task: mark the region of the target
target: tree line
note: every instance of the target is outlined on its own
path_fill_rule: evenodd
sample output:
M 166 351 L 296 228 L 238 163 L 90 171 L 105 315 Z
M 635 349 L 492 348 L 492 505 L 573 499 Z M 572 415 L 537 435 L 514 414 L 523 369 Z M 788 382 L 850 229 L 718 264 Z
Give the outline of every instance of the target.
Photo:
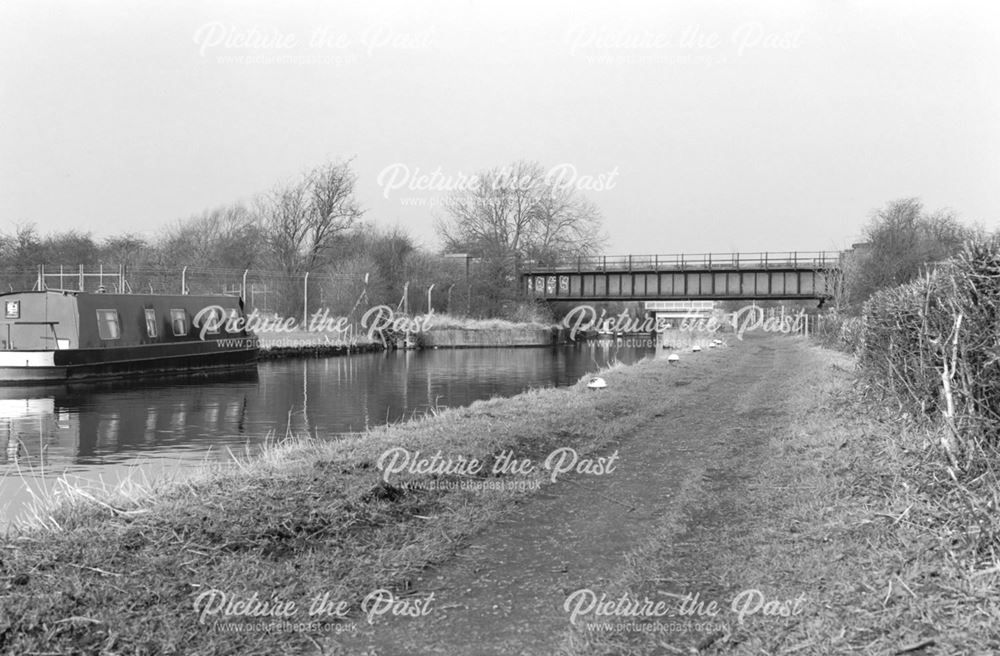
M 454 192 L 445 200 L 445 216 L 439 218 L 435 229 L 444 247 L 437 251 L 426 247 L 401 228 L 376 228 L 356 197 L 357 178 L 350 161 L 328 162 L 249 200 L 214 208 L 164 226 L 152 237 L 129 232 L 97 240 L 91 233 L 72 229 L 42 235 L 31 222 L 18 225 L 8 232 L 0 232 L 0 261 L 3 286 L 15 289 L 32 286 L 37 266 L 43 263 L 50 273 L 61 264 L 70 268 L 125 265 L 133 291 L 176 292 L 178 269 L 190 267 L 187 290 L 193 292 L 221 292 L 222 278 L 231 290 L 242 270 L 254 271 L 256 289 L 267 289 L 266 309 L 282 314 L 297 314 L 307 296 L 311 306 L 323 303 L 333 311 L 345 311 L 361 299 L 367 305 L 386 304 L 423 312 L 428 309 L 427 290 L 434 310 L 479 316 L 523 318 L 538 312 L 519 295 L 517 269 L 525 259 L 544 259 L 595 253 L 603 246 L 600 211 L 574 189 L 547 178 L 540 163 L 522 162 L 480 173 L 474 185 Z
M 0 233 L 0 282 L 7 289 L 31 288 L 38 265 L 76 267 L 125 266 L 134 291 L 177 292 L 179 269 L 191 267 L 189 292 L 212 292 L 238 289 L 240 273 L 250 268 L 266 309 L 282 314 L 299 314 L 307 295 L 311 307 L 322 304 L 334 311 L 345 311 L 357 304 L 401 306 L 416 312 L 430 309 L 479 317 L 544 318 L 544 312 L 524 299 L 519 288 L 518 269 L 525 260 L 545 261 L 599 253 L 606 242 L 600 210 L 575 189 L 550 178 L 539 163 L 523 161 L 477 173 L 473 183 L 448 195 L 435 227 L 442 246 L 434 251 L 400 228 L 376 228 L 355 196 L 357 178 L 350 161 L 327 162 L 246 202 L 236 202 L 172 222 L 150 237 L 128 232 L 97 240 L 91 233 L 70 229 L 43 235 L 29 222 Z M 893 201 L 872 212 L 863 231 L 863 245 L 847 254 L 832 306 L 841 315 L 858 315 L 872 293 L 916 279 L 932 264 L 955 256 L 967 242 L 986 233 L 982 227 L 966 226 L 949 210 L 928 211 L 916 197 Z
M 834 301 L 837 310 L 848 315 L 859 315 L 863 310 L 864 303 L 878 291 L 910 282 L 924 275 L 928 268 L 958 255 L 966 244 L 986 236 L 984 227 L 963 224 L 953 211 L 944 209 L 929 212 L 918 198 L 905 198 L 890 202 L 871 213 L 862 233 L 862 242 L 845 257 L 842 264 L 843 276 Z

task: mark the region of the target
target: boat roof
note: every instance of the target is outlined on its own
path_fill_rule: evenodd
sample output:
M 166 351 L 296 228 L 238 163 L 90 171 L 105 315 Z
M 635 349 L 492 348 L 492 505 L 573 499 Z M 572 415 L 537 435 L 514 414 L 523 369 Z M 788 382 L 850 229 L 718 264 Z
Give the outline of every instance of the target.
M 122 293 L 87 291 L 49 288 L 45 290 L 27 290 L 0 292 L 0 297 L 11 295 L 36 294 L 58 294 L 66 296 L 79 296 L 83 295 L 100 296 L 110 296 L 134 298 L 164 298 L 168 297 L 185 298 L 239 298 L 239 294 L 179 294 L 135 293 Z

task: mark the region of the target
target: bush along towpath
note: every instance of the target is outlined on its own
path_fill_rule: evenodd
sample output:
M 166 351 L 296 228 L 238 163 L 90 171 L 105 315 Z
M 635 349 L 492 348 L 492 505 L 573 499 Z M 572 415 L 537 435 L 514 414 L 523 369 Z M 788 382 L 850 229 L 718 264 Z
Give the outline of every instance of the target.
M 102 654 L 358 654 L 987 653 L 996 646 L 996 573 L 960 574 L 962 548 L 934 532 L 936 512 L 906 479 L 918 465 L 884 436 L 904 428 L 868 419 L 855 394 L 851 360 L 798 339 L 748 336 L 730 347 L 686 354 L 673 366 L 662 359 L 602 372 L 606 389 L 547 389 L 443 411 L 421 420 L 335 441 L 287 441 L 254 458 L 212 469 L 189 481 L 97 500 L 78 494 L 39 512 L 33 529 L 10 535 L 3 542 L 0 643 L 3 653 Z

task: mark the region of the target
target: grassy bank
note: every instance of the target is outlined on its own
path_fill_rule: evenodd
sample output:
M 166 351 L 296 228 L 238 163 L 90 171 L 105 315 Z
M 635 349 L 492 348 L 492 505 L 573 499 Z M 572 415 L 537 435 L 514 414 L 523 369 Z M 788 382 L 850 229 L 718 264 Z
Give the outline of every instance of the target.
M 674 351 L 690 350 L 693 346 L 697 346 L 702 349 L 716 348 L 716 343 L 720 347 L 724 347 L 730 343 L 737 341 L 733 335 L 719 332 L 713 332 L 689 330 L 683 330 L 672 328 L 663 331 L 660 336 L 660 342 L 663 349 Z
M 741 464 L 744 480 L 707 488 L 705 497 L 683 500 L 697 516 L 715 518 L 681 528 L 666 527 L 629 556 L 629 566 L 612 588 L 617 592 L 652 596 L 673 584 L 723 602 L 748 589 L 762 590 L 767 599 L 790 600 L 804 594 L 803 612 L 789 616 L 754 614 L 741 623 L 728 606 L 717 617 L 693 616 L 680 621 L 710 620 L 716 628 L 710 632 L 658 633 L 594 633 L 580 630 L 569 639 L 567 654 L 602 654 L 983 654 L 1000 652 L 1000 516 L 1000 483 L 991 472 L 963 485 L 946 468 L 935 429 L 909 423 L 872 406 L 859 396 L 852 358 L 816 347 L 817 370 L 814 387 L 787 391 L 802 409 L 799 421 L 772 436 L 765 458 Z
M 485 346 L 501 347 L 508 346 L 547 346 L 557 341 L 557 327 L 536 321 L 517 322 L 500 319 L 476 319 L 446 314 L 414 315 L 409 321 L 410 325 L 420 327 L 414 333 L 387 327 L 371 336 L 357 325 L 353 326 L 350 334 L 334 331 L 306 330 L 260 335 L 260 360 L 268 360 L 299 357 L 326 357 L 404 347 L 453 348 Z
M 503 449 L 540 462 L 555 448 L 570 446 L 583 455 L 646 422 L 656 410 L 663 365 L 639 365 L 629 370 L 604 372 L 610 388 L 601 392 L 587 391 L 583 382 L 569 389 L 547 389 L 443 411 L 425 419 L 334 442 L 294 441 L 274 446 L 259 458 L 212 469 L 195 479 L 130 496 L 95 501 L 81 496 L 39 514 L 46 528 L 4 539 L 0 573 L 6 582 L 0 596 L 0 649 L 5 653 L 252 654 L 301 653 L 330 633 L 219 633 L 211 619 L 202 624 L 193 604 L 199 594 L 213 589 L 246 598 L 308 601 L 321 592 L 356 609 L 367 594 L 382 587 L 405 596 L 410 578 L 427 564 L 453 553 L 463 537 L 480 529 L 530 491 L 520 488 L 407 490 L 400 481 L 382 482 L 375 463 L 389 447 L 486 460 L 488 466 Z
M 384 349 L 383 345 L 376 340 L 371 340 L 365 335 L 358 335 L 348 338 L 334 332 L 297 330 L 289 333 L 266 334 L 260 336 L 259 360 L 270 360 L 300 357 L 323 357 L 345 355 L 356 353 L 380 351 Z
M 527 329 L 551 329 L 554 325 L 537 320 L 523 321 L 515 321 L 497 318 L 489 319 L 480 319 L 444 313 L 434 313 L 428 323 L 432 329 L 455 329 L 479 331 L 497 331 Z

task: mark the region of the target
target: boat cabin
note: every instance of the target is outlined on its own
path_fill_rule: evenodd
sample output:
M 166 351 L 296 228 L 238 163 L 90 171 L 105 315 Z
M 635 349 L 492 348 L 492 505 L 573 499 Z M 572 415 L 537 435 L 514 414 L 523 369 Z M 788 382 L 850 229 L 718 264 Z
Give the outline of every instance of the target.
M 173 343 L 201 339 L 201 328 L 209 321 L 204 340 L 246 335 L 245 331 L 227 333 L 225 323 L 231 316 L 243 316 L 242 303 L 238 297 L 229 296 L 156 295 L 88 293 L 67 291 L 42 291 L 0 294 L 0 305 L 4 313 L 0 317 L 0 350 L 53 350 L 86 349 Z

